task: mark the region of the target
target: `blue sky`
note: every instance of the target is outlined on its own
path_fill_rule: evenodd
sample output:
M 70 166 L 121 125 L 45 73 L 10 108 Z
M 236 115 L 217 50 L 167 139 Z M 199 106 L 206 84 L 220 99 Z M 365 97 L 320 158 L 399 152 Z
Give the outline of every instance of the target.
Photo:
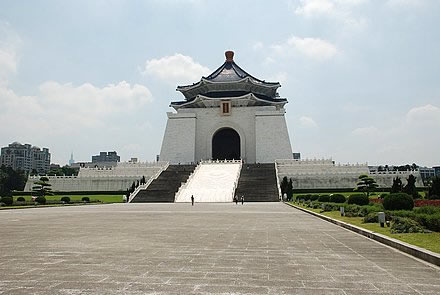
M 439 165 L 440 127 L 440 0 L 324 0 L 266 1 L 152 0 L 148 1 L 0 1 L 0 145 L 4 146 L 14 141 L 50 148 L 53 162 L 65 164 L 73 151 L 76 160 L 90 160 L 92 155 L 105 150 L 116 150 L 124 160 L 134 157 L 151 161 L 159 153 L 170 101 L 184 99 L 174 88 L 179 85 L 195 82 L 224 63 L 224 50 L 234 49 L 236 63 L 258 78 L 281 82 L 280 95 L 289 99 L 286 117 L 294 151 L 301 152 L 304 158 L 332 158 L 338 163 L 403 164 L 416 162 L 421 165 Z

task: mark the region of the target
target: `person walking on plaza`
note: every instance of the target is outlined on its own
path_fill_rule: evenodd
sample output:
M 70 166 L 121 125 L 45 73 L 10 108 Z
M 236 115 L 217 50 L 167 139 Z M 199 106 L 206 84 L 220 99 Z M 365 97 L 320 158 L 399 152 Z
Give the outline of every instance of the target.
M 244 203 L 244 195 L 242 195 L 241 200 L 242 206 Z
M 239 199 L 238 201 L 238 196 L 234 196 L 234 201 L 236 204 L 237 206 Z
M 191 195 L 191 201 L 193 207 L 194 205 L 194 197 L 195 196 Z

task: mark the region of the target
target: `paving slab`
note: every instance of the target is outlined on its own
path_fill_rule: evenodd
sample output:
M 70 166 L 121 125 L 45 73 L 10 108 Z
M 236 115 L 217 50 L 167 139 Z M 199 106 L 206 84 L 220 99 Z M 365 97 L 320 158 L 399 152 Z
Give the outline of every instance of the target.
M 247 203 L 240 205 L 221 203 L 207 203 L 191 205 L 186 204 L 117 204 L 94 206 L 40 208 L 21 210 L 0 210 L 0 294 L 440 294 L 440 272 L 439 268 L 281 203 Z

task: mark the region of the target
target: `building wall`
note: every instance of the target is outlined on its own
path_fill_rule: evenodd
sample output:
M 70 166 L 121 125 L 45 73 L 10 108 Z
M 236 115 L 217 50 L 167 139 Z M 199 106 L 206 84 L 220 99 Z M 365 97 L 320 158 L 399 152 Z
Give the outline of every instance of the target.
M 282 109 L 281 110 L 267 111 L 256 111 L 256 162 L 261 163 L 273 163 L 275 159 L 292 159 L 293 155 L 289 138 L 289 134 L 284 115 L 286 110 Z
M 189 112 L 183 112 L 175 113 L 167 112 L 168 119 L 166 129 L 165 131 L 160 154 L 160 161 L 168 161 L 175 164 L 182 163 L 189 163 L 194 162 L 195 148 L 196 118 L 196 114 Z
M 260 106 L 256 107 L 232 107 L 229 115 L 222 115 L 219 107 L 205 108 L 179 109 L 177 113 L 168 113 L 168 120 L 162 145 L 160 160 L 175 163 L 195 162 L 212 158 L 212 138 L 219 129 L 226 128 L 233 128 L 240 135 L 241 156 L 247 163 L 264 162 L 273 162 L 278 158 L 292 159 L 292 153 L 290 141 L 284 116 L 284 109 L 277 111 L 274 106 Z M 273 145 L 274 140 L 278 145 Z M 258 156 L 256 150 L 260 151 Z M 275 129 L 278 133 L 274 134 Z
M 420 188 L 423 184 L 419 171 L 384 172 L 370 173 L 367 164 L 348 164 L 338 165 L 334 164 L 332 160 L 326 159 L 321 160 L 277 160 L 276 164 L 277 166 L 279 180 L 281 181 L 283 177 L 292 178 L 294 189 L 314 189 L 337 188 L 355 188 L 358 181 L 358 177 L 362 174 L 366 174 L 374 178 L 380 187 L 388 188 L 392 186 L 393 178 L 399 176 L 402 180 L 403 184 L 406 184 L 406 180 L 410 174 L 416 176 L 416 186 Z

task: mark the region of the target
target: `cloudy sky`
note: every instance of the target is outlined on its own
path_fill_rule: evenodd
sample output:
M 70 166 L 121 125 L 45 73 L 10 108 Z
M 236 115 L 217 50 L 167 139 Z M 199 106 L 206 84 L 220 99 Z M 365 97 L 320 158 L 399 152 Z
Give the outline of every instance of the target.
M 104 150 L 116 150 L 124 160 L 134 157 L 151 161 L 159 153 L 170 101 L 184 98 L 175 89 L 177 85 L 195 82 L 224 63 L 224 50 L 234 49 L 236 63 L 258 78 L 281 82 L 280 95 L 289 99 L 286 118 L 294 151 L 301 152 L 303 158 L 332 158 L 337 162 L 367 162 L 371 164 L 403 164 L 416 162 L 421 165 L 440 165 L 440 0 L 346 0 L 228 1 L 177 0 L 125 1 L 0 1 L 0 145 L 4 146 L 14 141 L 50 148 L 53 162 L 65 164 L 73 151 L 76 160 L 90 160 L 92 155 Z

